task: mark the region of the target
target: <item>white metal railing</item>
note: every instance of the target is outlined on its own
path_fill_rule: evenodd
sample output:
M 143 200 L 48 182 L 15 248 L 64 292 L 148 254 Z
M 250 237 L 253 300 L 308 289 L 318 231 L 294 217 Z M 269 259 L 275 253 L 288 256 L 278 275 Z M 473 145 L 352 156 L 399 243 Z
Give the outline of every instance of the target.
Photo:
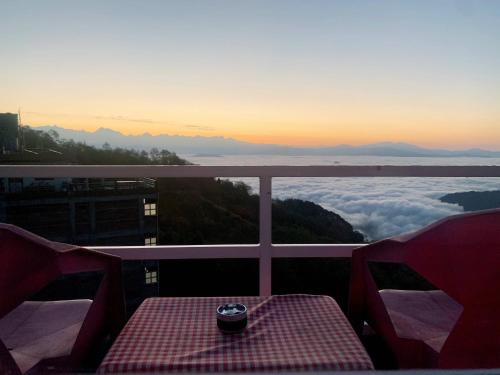
M 33 177 L 37 178 L 50 177 L 114 178 L 175 177 L 258 177 L 260 182 L 259 243 L 250 245 L 230 245 L 144 246 L 124 246 L 90 247 L 94 249 L 116 255 L 128 260 L 163 259 L 205 259 L 228 258 L 259 258 L 259 289 L 261 295 L 271 295 L 271 258 L 316 257 L 350 257 L 353 249 L 363 244 L 315 244 L 311 245 L 289 244 L 272 244 L 271 234 L 272 230 L 272 177 L 500 177 L 500 166 L 191 166 L 157 166 L 143 165 L 121 166 L 29 165 L 0 165 L 0 177 Z

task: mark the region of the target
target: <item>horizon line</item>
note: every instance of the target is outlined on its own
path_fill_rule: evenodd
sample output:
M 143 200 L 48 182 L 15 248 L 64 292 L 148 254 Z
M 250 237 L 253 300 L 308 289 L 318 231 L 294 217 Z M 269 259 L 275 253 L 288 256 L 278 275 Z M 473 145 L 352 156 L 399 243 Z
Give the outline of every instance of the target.
M 474 150 L 489 152 L 500 152 L 500 145 L 498 149 L 489 149 L 478 146 L 471 146 L 464 148 L 451 149 L 443 147 L 431 147 L 415 143 L 411 143 L 403 141 L 390 140 L 368 143 L 351 144 L 345 143 L 341 143 L 322 145 L 299 145 L 272 143 L 264 143 L 254 142 L 222 135 L 189 135 L 162 133 L 152 134 L 148 132 L 132 134 L 127 134 L 112 128 L 101 126 L 93 130 L 67 128 L 60 125 L 54 124 L 36 125 L 22 124 L 22 126 L 27 126 L 33 128 L 51 127 L 71 131 L 88 133 L 89 134 L 94 134 L 101 130 L 111 131 L 125 137 L 140 137 L 144 136 L 157 137 L 163 137 L 200 138 L 214 139 L 215 138 L 221 138 L 225 140 L 238 142 L 258 146 L 270 146 L 286 148 L 309 150 L 342 147 L 350 147 L 354 148 L 379 145 L 387 144 L 388 145 L 402 145 L 415 147 L 430 151 L 435 151 L 439 150 L 453 152 L 462 152 Z

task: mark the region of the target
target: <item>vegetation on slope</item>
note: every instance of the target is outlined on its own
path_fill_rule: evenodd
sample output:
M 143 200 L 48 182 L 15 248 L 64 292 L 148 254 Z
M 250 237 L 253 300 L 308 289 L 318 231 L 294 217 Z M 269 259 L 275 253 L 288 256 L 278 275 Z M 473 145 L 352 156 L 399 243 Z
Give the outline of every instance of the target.
M 47 132 L 38 130 L 25 126 L 22 130 L 24 141 L 24 147 L 33 150 L 53 150 L 61 153 L 61 160 L 70 163 L 88 165 L 139 165 L 143 164 L 164 165 L 183 165 L 188 163 L 174 153 L 164 150 L 152 149 L 149 153 L 145 151 L 139 151 L 121 148 L 112 148 L 109 144 L 105 143 L 102 148 L 98 148 L 81 143 L 72 140 L 60 139 L 58 134 L 54 131 Z M 45 154 L 41 154 L 42 161 Z
M 160 241 L 164 244 L 195 244 L 258 243 L 258 224 L 259 202 L 258 196 L 250 193 L 248 186 L 240 182 L 234 183 L 226 180 L 212 179 L 164 179 L 159 182 L 160 212 L 169 213 L 160 216 Z M 295 199 L 273 200 L 273 243 L 348 243 L 363 242 L 363 235 L 353 230 L 352 226 L 338 215 L 311 202 Z
M 251 193 L 249 186 L 243 183 L 211 178 L 158 179 L 160 244 L 212 244 L 235 243 L 258 243 L 258 217 L 259 203 L 258 196 Z M 273 201 L 273 242 L 278 243 L 344 243 L 363 242 L 363 236 L 338 215 L 310 202 L 293 199 Z M 149 152 L 110 147 L 107 143 L 100 148 L 60 138 L 56 131 L 45 132 L 28 127 L 22 127 L 24 148 L 41 151 L 39 154 L 43 162 L 44 151 L 56 151 L 63 163 L 107 165 L 185 165 L 190 163 L 170 151 L 153 149 Z
M 440 198 L 441 201 L 448 203 L 457 204 L 463 207 L 464 211 L 473 211 L 496 208 L 500 207 L 500 190 L 494 191 L 479 191 L 460 192 L 447 194 Z

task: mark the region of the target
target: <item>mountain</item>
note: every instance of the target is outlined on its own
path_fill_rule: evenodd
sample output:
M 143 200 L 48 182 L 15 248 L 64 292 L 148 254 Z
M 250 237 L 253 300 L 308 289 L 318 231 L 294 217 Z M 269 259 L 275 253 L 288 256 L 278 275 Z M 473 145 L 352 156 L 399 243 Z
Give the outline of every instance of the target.
M 160 244 L 254 244 L 259 242 L 259 196 L 250 193 L 247 185 L 220 179 L 176 179 L 167 178 L 158 180 Z M 259 263 L 257 259 L 183 259 L 179 260 L 164 260 L 160 262 L 160 296 L 224 296 L 255 295 L 259 293 Z M 272 214 L 273 218 L 272 239 L 274 244 L 293 243 L 364 243 L 363 235 L 353 229 L 351 225 L 340 216 L 314 203 L 296 199 L 273 200 Z M 275 258 L 272 262 L 273 282 L 273 294 L 304 293 L 330 295 L 345 309 L 347 305 L 350 271 L 350 260 L 336 258 Z
M 259 197 L 252 193 L 250 187 L 244 183 L 212 178 L 161 178 L 156 180 L 159 200 L 159 238 L 161 244 L 195 244 L 258 243 Z M 353 229 L 351 225 L 338 215 L 311 202 L 290 199 L 288 200 L 273 200 L 273 240 L 284 243 L 355 243 L 364 241 L 363 235 Z M 140 164 L 155 165 L 159 164 L 176 165 L 188 164 L 189 162 L 166 150 L 146 152 L 108 147 L 98 148 L 68 140 L 56 140 L 53 134 L 28 128 L 23 130 L 25 146 L 32 148 L 39 147 L 52 149 L 61 155 L 60 164 L 72 163 L 84 165 L 93 164 L 131 165 Z
M 158 179 L 159 204 L 160 216 L 160 241 L 164 244 L 187 244 L 258 243 L 259 197 L 251 193 L 248 186 L 243 183 L 219 179 L 196 178 L 178 179 Z M 284 200 L 273 200 L 273 230 L 272 237 L 274 243 L 364 243 L 364 236 L 353 229 L 352 225 L 336 213 L 329 211 L 314 203 L 297 199 L 288 199 Z
M 91 146 L 102 147 L 106 142 L 112 147 L 117 147 L 140 150 L 151 150 L 152 148 L 167 149 L 178 154 L 195 154 L 218 155 L 245 154 L 290 155 L 344 155 L 412 157 L 500 157 L 500 151 L 490 151 L 476 148 L 456 151 L 441 149 L 429 149 L 405 143 L 384 142 L 359 146 L 343 145 L 328 147 L 293 147 L 271 144 L 256 144 L 218 136 L 211 137 L 168 135 L 164 134 L 154 136 L 148 133 L 140 135 L 126 135 L 108 128 L 100 128 L 93 132 L 67 129 L 53 125 L 51 126 L 42 126 L 34 129 L 57 132 L 62 139 L 72 139 L 76 142 L 83 142 Z
M 160 135 L 154 136 L 148 133 L 140 135 L 125 135 L 119 132 L 106 128 L 100 128 L 93 132 L 78 130 L 65 129 L 58 126 L 42 126 L 34 129 L 46 131 L 52 130 L 58 133 L 61 139 L 71 139 L 77 142 L 82 142 L 92 146 L 101 147 L 104 143 L 108 143 L 112 147 L 117 147 L 140 150 L 149 150 L 153 148 L 172 150 L 178 154 L 251 154 L 286 153 L 286 147 L 273 145 L 261 145 L 238 141 L 233 139 L 217 136 L 213 137 L 166 135 Z
M 474 211 L 487 209 L 496 208 L 500 207 L 500 190 L 495 191 L 484 191 L 480 192 L 476 191 L 462 192 L 448 194 L 440 198 L 441 201 L 448 203 L 458 204 L 464 208 L 464 211 Z
M 337 214 L 327 210 L 312 202 L 295 199 L 288 199 L 284 200 L 274 200 L 272 216 L 274 221 L 272 237 L 274 242 L 279 243 L 361 243 L 365 241 L 363 235 L 353 229 L 352 225 Z

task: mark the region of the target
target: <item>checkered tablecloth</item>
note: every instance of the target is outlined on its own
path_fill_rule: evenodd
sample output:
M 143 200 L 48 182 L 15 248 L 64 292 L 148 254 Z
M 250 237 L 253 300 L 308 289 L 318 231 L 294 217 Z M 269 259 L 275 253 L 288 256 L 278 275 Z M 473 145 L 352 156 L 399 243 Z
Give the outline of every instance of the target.
M 145 300 L 124 328 L 98 369 L 98 373 L 155 372 L 184 372 L 188 371 L 205 372 L 246 372 L 328 370 L 365 370 L 374 369 L 371 360 L 342 312 L 334 300 L 326 296 L 300 295 L 284 295 L 267 297 L 154 298 Z M 244 332 L 237 334 L 224 334 L 219 331 L 216 322 L 216 309 L 218 305 L 231 302 L 244 303 L 248 308 L 248 326 Z

